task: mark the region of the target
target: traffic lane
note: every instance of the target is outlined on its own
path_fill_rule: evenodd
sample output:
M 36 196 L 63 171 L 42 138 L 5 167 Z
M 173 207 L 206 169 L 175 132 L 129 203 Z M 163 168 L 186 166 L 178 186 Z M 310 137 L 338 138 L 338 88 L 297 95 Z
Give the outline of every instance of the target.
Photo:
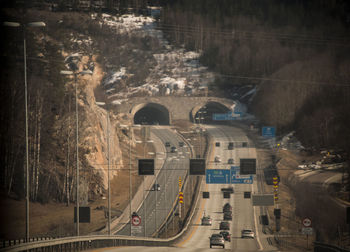
M 244 199 L 242 191 L 243 192 L 247 191 L 252 192 L 252 184 L 235 184 L 235 198 L 233 208 L 233 223 L 232 242 L 234 245 L 234 251 L 238 250 L 246 250 L 255 251 L 259 249 L 256 239 L 256 235 L 255 234 L 255 238 L 254 239 L 250 238 L 241 238 L 241 231 L 244 229 L 251 229 L 256 234 L 255 215 L 253 207 L 250 199 Z
M 154 191 L 150 192 L 150 197 L 146 201 L 146 212 L 148 213 L 147 220 L 147 231 L 146 229 L 147 236 L 153 236 L 157 228 L 162 224 L 163 224 L 171 209 L 173 204 L 177 197 L 178 193 L 178 178 L 182 175 L 183 171 L 179 169 L 186 165 L 186 161 L 175 162 L 174 160 L 169 160 L 171 161 L 167 161 L 167 165 L 158 175 L 156 183 L 160 183 L 160 191 Z M 141 215 L 142 214 L 143 206 L 140 210 Z
M 210 240 L 209 238 L 212 234 L 220 232 L 219 226 L 221 221 L 223 221 L 223 214 L 222 210 L 223 204 L 230 201 L 230 199 L 225 199 L 224 203 L 221 191 L 221 186 L 216 184 L 204 185 L 203 190 L 210 192 L 210 199 L 201 199 L 200 205 L 194 224 L 192 224 L 192 229 L 190 235 L 181 242 L 176 245 L 183 248 L 201 249 L 205 249 L 210 248 Z M 212 226 L 201 226 L 201 218 L 205 215 L 210 215 L 212 219 Z M 230 250 L 230 242 L 225 242 L 225 248 Z M 217 246 L 212 248 L 218 248 Z
M 201 249 L 201 251 L 210 248 L 210 236 L 215 233 L 220 233 L 220 224 L 223 220 L 223 205 L 228 202 L 232 205 L 233 201 L 233 196 L 229 199 L 224 199 L 221 190 L 223 185 L 215 184 L 209 184 L 201 187 L 210 192 L 210 199 L 201 199 L 200 207 L 195 219 L 196 221 L 193 225 L 189 235 L 181 242 L 176 245 L 183 248 L 192 249 Z M 222 154 L 223 148 L 222 146 L 218 147 L 213 147 L 211 159 L 208 164 L 210 164 L 214 161 L 213 158 Z M 212 219 L 212 226 L 201 226 L 201 218 L 205 215 L 210 215 Z M 212 134 L 214 137 L 213 141 L 215 142 L 219 141 L 218 139 L 225 135 L 222 131 L 218 130 L 214 130 L 216 134 Z M 229 250 L 231 249 L 230 242 L 226 241 L 225 244 L 225 248 Z M 214 162 L 215 168 L 216 168 L 220 165 Z M 232 232 L 230 229 L 229 231 L 231 234 Z M 218 248 L 216 246 L 212 248 Z
M 244 200 L 243 193 L 237 194 L 237 191 L 252 191 L 252 185 L 248 184 L 237 184 L 233 185 L 235 193 L 230 196 L 234 199 L 234 204 L 232 205 L 233 211 L 233 219 L 231 223 L 232 237 L 231 247 L 233 251 L 256 251 L 260 248 L 255 239 L 250 240 L 242 239 L 241 236 L 241 230 L 245 228 L 249 229 L 256 230 L 255 216 L 253 208 L 250 200 Z M 218 127 L 209 129 L 208 133 L 212 135 L 216 142 L 220 140 L 225 144 L 220 144 L 220 147 L 215 147 L 215 154 L 218 155 L 220 154 L 226 158 L 232 158 L 236 161 L 233 165 L 237 165 L 239 158 L 256 158 L 256 152 L 254 148 L 238 147 L 236 143 L 240 143 L 244 142 L 249 143 L 249 139 L 244 134 L 242 130 L 230 127 Z M 235 146 L 232 150 L 228 150 L 228 142 L 234 142 Z M 250 143 L 249 146 L 253 146 Z
M 160 225 L 164 222 L 167 215 L 166 209 L 171 209 L 172 204 L 176 198 L 177 194 L 176 189 L 167 191 L 167 197 L 165 197 L 164 189 L 166 184 L 165 179 L 165 172 L 175 170 L 174 176 L 169 177 L 173 180 L 171 184 L 174 188 L 178 188 L 176 177 L 184 176 L 185 172 L 184 169 L 178 169 L 186 166 L 186 161 L 180 160 L 175 166 L 173 159 L 177 153 L 170 153 L 168 152 L 161 156 L 166 158 L 165 162 L 156 179 L 154 184 L 160 184 L 161 191 L 153 191 L 149 192 L 145 199 L 146 205 L 146 219 L 144 216 L 144 205 L 143 203 L 137 212 L 142 218 L 143 226 L 146 222 L 146 236 L 152 236 L 156 231 Z M 170 146 L 177 145 L 174 143 L 180 142 L 181 138 L 175 133 L 171 130 L 167 129 L 152 129 L 152 133 L 156 135 L 162 142 L 165 146 L 165 142 L 170 142 L 173 144 Z M 123 235 L 130 235 L 130 224 L 124 226 L 122 230 L 117 233 Z M 144 236 L 144 226 L 142 233 L 135 234 L 138 236 Z M 172 203 L 171 201 L 164 203 L 165 199 L 172 199 Z M 185 156 L 189 154 L 184 153 Z M 169 204 L 166 206 L 165 204 Z M 157 208 L 159 209 L 157 212 Z
M 171 154 L 170 149 L 173 145 L 178 148 L 178 143 L 182 141 L 182 140 L 174 131 L 167 128 L 156 128 L 151 131 L 158 136 L 164 144 L 169 141 L 171 147 L 167 147 L 167 153 L 165 153 L 166 159 L 165 164 L 162 169 L 159 173 L 157 179 L 157 183 L 159 183 L 161 188 L 160 192 L 155 193 L 158 199 L 153 199 L 151 203 L 152 212 L 151 213 L 150 221 L 152 224 L 153 228 L 147 231 L 148 236 L 154 235 L 156 231 L 165 221 L 169 213 L 178 194 L 178 178 L 180 177 L 184 178 L 186 170 L 182 168 L 188 164 L 188 160 L 182 158 L 178 158 L 178 152 L 172 153 Z M 188 157 L 188 153 L 183 153 L 183 157 Z M 166 185 L 172 185 L 169 187 Z

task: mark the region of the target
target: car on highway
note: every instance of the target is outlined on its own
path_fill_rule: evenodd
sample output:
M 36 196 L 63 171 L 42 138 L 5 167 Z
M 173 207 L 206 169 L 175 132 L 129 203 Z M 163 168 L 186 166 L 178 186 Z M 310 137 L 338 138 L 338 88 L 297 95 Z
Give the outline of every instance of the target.
M 214 161 L 214 162 L 218 163 L 221 162 L 220 156 L 215 156 Z
M 229 230 L 230 228 L 229 222 L 225 221 L 224 221 L 220 222 L 220 224 L 219 229 L 222 230 Z
M 229 232 L 227 231 L 221 231 L 220 233 L 224 238 L 225 241 L 229 241 L 230 243 L 231 239 L 231 236 Z
M 232 212 L 232 206 L 228 203 L 226 203 L 223 207 L 223 212 L 227 212 L 228 211 Z
M 160 191 L 160 185 L 159 184 L 155 184 L 153 185 L 151 190 L 154 191 Z
M 253 231 L 250 229 L 243 229 L 241 232 L 241 238 L 253 238 L 253 240 L 255 236 Z
M 232 212 L 230 211 L 226 211 L 225 213 L 224 211 L 224 215 L 223 219 L 226 220 L 232 220 Z
M 207 216 L 203 216 L 201 220 L 201 225 L 206 225 L 211 226 L 212 224 L 212 219 L 209 215 Z
M 225 242 L 224 237 L 220 234 L 212 234 L 210 238 L 209 236 L 210 242 L 210 248 L 212 248 L 212 246 L 222 246 L 222 248 L 225 248 Z
M 234 162 L 235 161 L 231 158 L 228 159 L 228 164 L 233 164 Z
M 165 147 L 170 147 L 170 142 L 166 142 L 165 145 Z
M 177 148 L 174 146 L 172 146 L 171 149 L 171 153 L 173 153 L 177 152 Z

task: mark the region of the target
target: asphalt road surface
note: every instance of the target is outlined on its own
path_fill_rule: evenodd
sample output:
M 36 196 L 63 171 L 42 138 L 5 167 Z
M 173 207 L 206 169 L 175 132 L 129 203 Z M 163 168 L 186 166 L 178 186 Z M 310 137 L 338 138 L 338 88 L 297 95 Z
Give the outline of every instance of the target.
M 184 145 L 183 147 L 179 147 L 179 142 L 183 142 L 183 139 L 171 129 L 167 127 L 156 126 L 151 129 L 153 134 L 154 134 L 163 142 L 164 146 L 166 142 L 170 142 L 170 147 L 166 147 L 166 153 L 160 153 L 154 158 L 161 158 L 165 159 L 164 164 L 155 180 L 155 184 L 160 184 L 160 191 L 145 191 L 145 200 L 139 209 L 132 209 L 132 212 L 136 211 L 141 218 L 141 223 L 140 228 L 132 226 L 133 235 L 138 236 L 157 237 L 157 231 L 165 221 L 178 195 L 178 180 L 180 176 L 183 180 L 187 171 L 189 163 L 190 154 L 188 146 Z M 130 224 L 128 224 L 116 234 L 121 235 L 130 235 Z M 174 146 L 177 148 L 177 152 L 172 153 L 170 148 Z
M 137 250 L 148 251 L 203 251 L 224 250 L 220 247 L 209 248 L 209 238 L 211 234 L 220 232 L 219 225 L 223 218 L 222 206 L 227 202 L 231 204 L 233 212 L 233 217 L 230 226 L 231 242 L 225 242 L 225 250 L 234 251 L 278 251 L 276 248 L 268 244 L 266 235 L 261 232 L 262 228 L 258 221 L 259 215 L 258 207 L 253 207 L 250 199 L 245 199 L 242 194 L 247 191 L 254 193 L 258 193 L 258 187 L 255 175 L 252 184 L 234 184 L 230 185 L 222 184 L 207 184 L 204 179 L 201 187 L 201 191 L 210 191 L 210 199 L 201 199 L 198 204 L 196 213 L 193 220 L 190 231 L 183 239 L 172 247 L 129 247 L 107 248 L 102 251 L 133 251 Z M 230 167 L 239 165 L 239 158 L 256 158 L 256 151 L 253 145 L 248 139 L 242 130 L 233 127 L 223 126 L 206 126 L 208 134 L 212 136 L 213 141 L 212 148 L 207 169 L 230 169 Z M 255 239 L 245 238 L 241 238 L 241 230 L 248 228 L 254 230 L 255 234 Z M 222 187 L 227 187 L 233 186 L 234 192 L 229 199 L 224 199 L 221 190 Z M 213 221 L 212 226 L 201 226 L 201 219 L 203 214 L 211 216 Z M 169 132 L 165 131 L 163 137 L 161 131 L 157 134 L 166 141 L 169 136 Z M 232 151 L 228 149 L 228 142 L 234 142 L 234 147 Z M 214 162 L 215 156 L 220 156 L 221 162 Z M 234 161 L 233 165 L 226 163 L 231 157 Z M 149 212 L 149 221 L 152 221 L 152 211 Z M 215 147 L 215 142 L 220 142 L 220 147 Z M 167 161 L 168 165 L 171 165 L 171 161 Z M 171 136 L 172 141 L 177 141 Z M 175 168 L 170 169 L 176 171 L 176 165 Z

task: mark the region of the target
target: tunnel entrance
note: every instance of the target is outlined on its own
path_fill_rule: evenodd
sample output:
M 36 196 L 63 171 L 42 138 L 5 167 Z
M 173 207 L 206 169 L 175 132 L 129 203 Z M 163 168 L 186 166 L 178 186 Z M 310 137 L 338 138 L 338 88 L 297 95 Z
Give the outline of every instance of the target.
M 138 109 L 134 116 L 134 124 L 151 125 L 169 125 L 170 121 L 169 112 L 167 108 L 159 104 L 153 103 L 147 103 L 149 104 L 140 105 L 143 106 L 139 109 Z
M 213 116 L 213 114 L 219 113 L 223 113 L 222 114 L 230 112 L 231 110 L 224 105 L 220 103 L 216 102 L 208 102 L 203 106 L 196 112 L 194 117 L 193 120 L 194 123 L 209 124 L 213 124 L 218 122 L 212 120 Z

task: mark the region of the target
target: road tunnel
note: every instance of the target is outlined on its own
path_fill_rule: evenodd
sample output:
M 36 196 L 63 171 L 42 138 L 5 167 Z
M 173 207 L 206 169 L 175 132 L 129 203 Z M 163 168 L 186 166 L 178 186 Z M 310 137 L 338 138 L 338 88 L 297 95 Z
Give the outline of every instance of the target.
M 231 110 L 230 109 L 224 105 L 218 102 L 209 102 L 204 105 L 197 108 L 193 111 L 194 116 L 191 120 L 195 123 L 208 124 L 216 123 L 212 119 L 214 114 L 218 113 L 219 114 L 223 114 L 227 113 Z
M 147 104 L 140 104 L 135 108 L 133 109 L 137 112 L 134 114 L 134 124 L 151 125 L 169 125 L 170 123 L 170 118 L 168 109 L 162 105 L 154 103 L 149 103 Z

